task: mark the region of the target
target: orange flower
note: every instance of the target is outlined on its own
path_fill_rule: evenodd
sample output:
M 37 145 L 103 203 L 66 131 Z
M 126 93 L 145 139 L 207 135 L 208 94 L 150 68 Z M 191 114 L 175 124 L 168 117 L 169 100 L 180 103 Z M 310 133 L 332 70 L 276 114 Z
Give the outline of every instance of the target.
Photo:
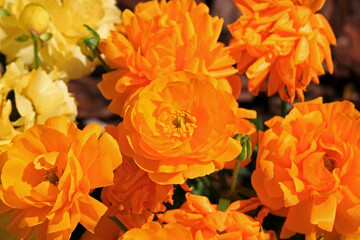
M 188 178 L 194 178 L 211 173 L 220 168 L 225 162 L 233 160 L 241 151 L 241 145 L 231 137 L 236 134 L 236 124 L 237 104 L 232 95 L 221 89 L 216 89 L 218 81 L 210 76 L 201 74 L 195 74 L 188 72 L 176 72 L 155 80 L 151 84 L 134 94 L 127 105 L 124 120 L 119 126 L 119 142 L 120 148 L 125 155 L 132 157 L 139 167 L 149 173 L 149 177 L 154 181 L 163 184 L 181 184 Z
M 320 9 L 325 1 L 307 0 L 284 0 L 280 1 L 264 0 L 233 0 L 243 14 L 237 21 L 229 26 L 233 38 L 230 45 L 233 57 L 236 59 L 239 72 L 245 73 L 249 79 L 248 89 L 252 94 L 257 95 L 259 91 L 267 91 L 268 97 L 278 92 L 283 100 L 293 102 L 296 94 L 300 101 L 304 101 L 303 93 L 310 82 L 319 83 L 318 75 L 325 74 L 321 63 L 326 59 L 328 72 L 333 73 L 333 65 L 330 48 L 330 44 L 335 45 L 336 39 L 328 22 L 321 14 L 315 12 Z
M 88 230 L 93 232 L 95 226 L 107 209 L 105 205 L 89 196 L 91 190 L 100 187 L 108 186 L 113 184 L 113 170 L 121 164 L 122 160 L 116 141 L 107 133 L 101 135 L 102 129 L 99 125 L 87 125 L 83 131 L 79 130 L 73 122 L 68 123 L 66 117 L 54 117 L 47 120 L 44 125 L 37 125 L 16 136 L 9 147 L 4 153 L 1 164 L 2 168 L 1 173 L 0 198 L 5 204 L 14 209 L 11 216 L 12 221 L 7 230 L 18 238 L 28 238 L 36 227 L 37 239 L 68 239 L 79 221 Z
M 103 75 L 103 80 L 98 86 L 105 97 L 112 100 L 109 109 L 113 112 L 121 115 L 124 104 L 127 98 L 139 88 L 145 86 L 158 77 L 177 71 L 187 70 L 196 73 L 203 73 L 208 74 L 218 79 L 223 79 L 235 74 L 237 70 L 232 66 L 235 62 L 229 55 L 228 49 L 221 43 L 217 41 L 223 25 L 223 20 L 209 15 L 209 8 L 204 4 L 196 5 L 195 0 L 172 0 L 168 2 L 164 0 L 155 0 L 137 4 L 133 13 L 126 9 L 122 14 L 122 21 L 106 40 L 100 40 L 99 49 L 104 53 L 109 64 L 115 71 Z M 240 81 L 238 79 L 233 82 L 239 88 Z
M 130 230 L 118 239 L 121 240 L 146 240 L 153 239 L 180 240 L 191 240 L 193 239 L 190 232 L 186 228 L 180 224 L 174 223 L 167 224 L 162 227 L 158 222 L 151 222 L 144 224 L 141 228 L 135 228 Z
M 107 211 L 100 219 L 98 223 L 95 228 L 93 233 L 87 231 L 81 236 L 81 240 L 112 240 L 117 239 L 125 233 L 109 218 L 110 214 L 110 211 Z M 139 214 L 122 214 L 116 213 L 115 216 L 127 229 L 140 228 L 144 223 L 153 222 L 154 214 L 148 211 L 144 211 Z
M 347 101 L 322 104 L 322 98 L 308 102 L 295 104 L 293 109 L 285 118 L 275 117 L 265 123 L 270 129 L 260 135 L 257 165 L 252 177 L 252 183 L 262 203 L 276 214 L 287 216 L 282 232 L 281 237 L 287 238 L 296 233 L 306 234 L 311 239 L 317 239 L 320 234 L 325 234 L 325 239 L 331 235 L 336 237 L 330 239 L 340 239 L 340 235 L 360 235 L 360 193 L 359 189 L 360 179 L 360 112 L 355 109 L 353 104 Z
M 224 212 L 217 210 L 217 205 L 211 204 L 207 198 L 203 196 L 193 195 L 190 193 L 186 193 L 186 197 L 187 201 L 182 205 L 180 209 L 169 210 L 162 214 L 157 215 L 160 221 L 170 223 L 179 223 L 189 228 L 195 240 L 210 239 L 241 239 L 245 240 L 276 239 L 276 236 L 271 232 L 265 234 L 262 230 L 261 223 L 257 220 L 256 220 L 246 215 L 241 211 L 248 211 L 256 208 L 260 205 L 252 200 L 238 201 L 231 204 L 228 209 Z
M 172 197 L 173 193 L 173 185 L 161 185 L 152 181 L 146 172 L 140 169 L 132 159 L 125 156 L 123 156 L 123 163 L 114 172 L 114 185 L 103 188 L 101 195 L 102 202 L 109 207 L 110 216 L 117 213 L 122 214 L 140 214 L 142 211 L 147 210 L 154 213 L 167 210 L 163 203 L 164 202 L 168 202 L 173 203 Z M 118 132 L 113 126 L 108 126 L 105 131 L 109 133 L 116 139 L 119 139 Z

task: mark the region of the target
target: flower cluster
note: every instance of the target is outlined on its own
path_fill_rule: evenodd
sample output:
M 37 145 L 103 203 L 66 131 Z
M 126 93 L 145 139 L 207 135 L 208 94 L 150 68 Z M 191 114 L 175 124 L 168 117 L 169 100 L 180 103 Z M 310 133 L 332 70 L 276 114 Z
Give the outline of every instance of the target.
M 330 45 L 336 45 L 336 39 L 328 22 L 319 12 L 326 0 L 233 0 L 243 15 L 228 27 L 233 37 L 228 46 L 218 41 L 224 20 L 209 14 L 209 8 L 192 0 L 152 0 L 137 4 L 134 11 L 124 10 L 121 17 L 114 0 L 0 0 L 0 51 L 5 57 L 0 59 L 0 239 L 51 239 L 111 240 L 151 239 L 218 240 L 275 240 L 299 235 L 308 240 L 360 239 L 360 113 L 348 100 L 323 104 L 322 97 L 306 102 L 304 92 L 310 82 L 319 83 L 318 76 L 325 73 L 324 60 L 329 73 L 333 72 Z M 74 96 L 67 91 L 67 81 L 88 74 L 101 61 L 105 73 L 97 88 L 110 101 L 109 110 L 119 116 L 118 126 L 89 124 L 80 130 L 75 122 L 77 110 Z M 241 88 L 240 76 L 244 72 L 248 78 L 248 90 L 255 95 L 266 90 L 269 96 L 279 92 L 283 107 L 293 103 L 292 110 L 265 122 L 268 129 L 264 131 L 262 120 L 255 111 L 242 108 L 237 101 Z M 86 229 L 85 233 L 78 231 L 78 223 Z M 296 96 L 302 102 L 293 104 Z
M 115 0 L 65 0 L 61 1 L 53 0 L 5 0 L 4 6 L 8 11 L 11 16 L 0 18 L 0 52 L 6 55 L 9 62 L 19 58 L 24 60 L 26 64 L 33 64 L 34 61 L 32 41 L 30 39 L 26 41 L 22 41 L 20 36 L 25 36 L 30 35 L 30 29 L 36 34 L 40 35 L 44 33 L 51 33 L 51 39 L 44 39 L 39 49 L 39 54 L 42 68 L 50 70 L 55 66 L 59 69 L 67 73 L 69 79 L 74 79 L 87 75 L 93 70 L 97 63 L 88 61 L 77 44 L 78 40 L 89 35 L 88 30 L 83 26 L 85 24 L 96 30 L 101 37 L 107 37 L 109 30 L 112 29 L 115 23 L 119 22 L 120 11 L 115 6 Z
M 221 80 L 233 75 L 238 72 L 232 65 L 236 63 L 229 55 L 229 49 L 217 41 L 221 31 L 223 20 L 209 15 L 209 9 L 203 4 L 196 5 L 193 0 L 161 1 L 154 0 L 143 3 L 139 3 L 133 12 L 125 10 L 122 15 L 122 21 L 110 35 L 107 39 L 101 41 L 98 48 L 105 54 L 108 64 L 116 70 L 104 75 L 103 80 L 99 87 L 105 97 L 112 100 L 109 109 L 115 113 L 122 115 L 126 99 L 139 88 L 147 85 L 158 77 L 174 72 L 183 70 L 198 73 L 204 73 Z M 240 90 L 240 81 L 232 81 L 234 90 L 234 94 L 238 94 Z

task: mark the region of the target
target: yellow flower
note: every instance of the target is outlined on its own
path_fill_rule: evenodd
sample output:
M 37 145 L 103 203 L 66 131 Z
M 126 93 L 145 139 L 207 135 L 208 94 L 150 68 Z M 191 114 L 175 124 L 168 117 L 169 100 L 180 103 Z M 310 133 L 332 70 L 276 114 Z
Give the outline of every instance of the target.
M 304 92 L 311 81 L 317 84 L 319 83 L 318 76 L 325 73 L 322 64 L 325 59 L 329 73 L 333 72 L 333 65 L 330 48 L 330 44 L 335 45 L 336 39 L 329 23 L 320 13 L 315 13 L 322 5 L 324 1 L 306 0 L 299 1 L 293 0 L 272 1 L 268 0 L 233 0 L 243 14 L 237 21 L 229 26 L 233 38 L 230 45 L 233 57 L 236 59 L 239 72 L 245 73 L 249 79 L 248 89 L 252 94 L 257 95 L 259 91 L 267 91 L 268 97 L 278 92 L 282 100 L 293 102 L 296 96 L 300 101 L 304 101 Z
M 112 112 L 121 115 L 125 102 L 133 92 L 159 77 L 177 71 L 187 71 L 207 74 L 218 79 L 224 79 L 236 73 L 236 69 L 232 66 L 236 62 L 230 57 L 228 48 L 218 41 L 223 23 L 222 19 L 210 16 L 208 7 L 204 4 L 197 5 L 194 0 L 179 0 L 163 1 L 154 0 L 138 4 L 133 12 L 126 9 L 122 15 L 122 23 L 116 26 L 116 31 L 111 31 L 109 38 L 100 41 L 99 48 L 104 54 L 110 66 L 116 70 L 103 76 L 103 81 L 98 85 L 105 98 L 113 100 L 109 107 Z
M 2 202 L 13 209 L 10 217 L 11 222 L 7 229 L 10 233 L 19 238 L 28 238 L 36 228 L 37 239 L 69 239 L 71 233 L 79 222 L 92 233 L 102 214 L 103 216 L 107 209 L 105 205 L 91 197 L 89 193 L 96 188 L 108 186 L 113 184 L 113 170 L 121 164 L 122 159 L 116 140 L 106 133 L 101 134 L 103 129 L 95 124 L 86 126 L 83 130 L 79 130 L 73 122 L 69 122 L 65 116 L 57 116 L 47 120 L 44 125 L 40 124 L 36 125 L 15 137 L 7 150 L 3 152 L 0 164 L 1 175 L 0 198 Z
M 5 3 L 6 8 L 12 16 L 4 18 L 0 18 L 0 52 L 6 55 L 8 61 L 12 61 L 16 58 L 20 58 L 25 59 L 26 64 L 33 64 L 33 50 L 32 41 L 29 40 L 21 43 L 14 39 L 27 32 L 22 26 L 21 15 L 27 5 L 37 3 L 35 4 L 44 9 L 50 17 L 50 23 L 47 32 L 54 34 L 52 38 L 39 48 L 40 58 L 40 65 L 47 70 L 53 69 L 55 65 L 61 70 L 66 72 L 71 79 L 81 77 L 90 73 L 99 62 L 89 62 L 81 52 L 77 42 L 80 38 L 88 36 L 90 32 L 82 25 L 86 24 L 97 31 L 102 38 L 105 38 L 114 25 L 120 18 L 120 11 L 116 8 L 114 0 L 65 0 L 61 1 L 55 0 L 12 0 Z M 35 20 L 39 17 L 38 14 L 32 17 Z M 40 25 L 43 23 L 38 21 L 36 24 Z M 32 20 L 28 15 L 27 19 Z
M 65 75 L 57 70 L 54 70 L 48 74 L 42 68 L 28 72 L 25 68 L 23 61 L 18 61 L 10 64 L 6 66 L 7 71 L 0 79 L 0 151 L 3 146 L 9 143 L 16 134 L 24 131 L 35 124 L 42 123 L 49 118 L 53 116 L 64 115 L 74 121 L 77 114 L 77 109 L 74 97 L 68 92 L 66 84 L 62 80 Z

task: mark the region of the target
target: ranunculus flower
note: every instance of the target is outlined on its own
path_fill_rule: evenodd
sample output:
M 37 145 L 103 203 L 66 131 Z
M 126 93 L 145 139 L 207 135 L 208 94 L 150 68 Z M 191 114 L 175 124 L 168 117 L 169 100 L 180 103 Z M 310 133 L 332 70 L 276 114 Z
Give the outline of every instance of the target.
M 231 94 L 221 89 L 217 89 L 217 80 L 207 75 L 184 72 L 177 72 L 157 79 L 150 84 L 135 93 L 127 104 L 123 122 L 119 126 L 119 143 L 121 151 L 126 155 L 133 158 L 137 165 L 146 172 L 153 181 L 163 184 L 177 184 L 182 183 L 188 178 L 195 178 L 209 174 L 222 167 L 225 162 L 233 160 L 241 151 L 241 145 L 232 138 L 236 133 L 236 117 L 238 109 L 237 103 Z
M 225 212 L 219 211 L 216 204 L 211 204 L 208 198 L 204 196 L 194 195 L 190 193 L 186 193 L 186 197 L 187 201 L 178 209 L 169 210 L 162 214 L 157 215 L 161 222 L 172 223 L 178 223 L 189 228 L 195 240 L 212 239 L 232 239 L 255 240 L 276 239 L 276 235 L 271 231 L 265 233 L 262 231 L 261 222 L 246 215 L 243 211 L 248 211 L 256 208 L 260 205 L 252 200 L 239 201 L 233 202 Z
M 23 10 L 27 5 L 35 3 L 39 6 L 46 10 L 50 17 L 49 25 L 46 31 L 54 35 L 50 40 L 45 42 L 43 46 L 39 47 L 40 61 L 40 66 L 47 70 L 52 70 L 55 66 L 61 70 L 67 73 L 69 78 L 79 78 L 89 74 L 98 63 L 98 61 L 91 62 L 81 53 L 80 48 L 77 44 L 78 40 L 89 35 L 88 30 L 82 25 L 86 24 L 98 32 L 102 38 L 106 38 L 110 30 L 114 28 L 114 24 L 120 21 L 120 13 L 115 4 L 116 0 L 65 0 L 61 1 L 55 0 L 7 0 L 4 6 L 9 12 L 11 16 L 4 18 L 0 18 L 0 52 L 6 55 L 8 61 L 12 61 L 17 58 L 24 59 L 26 64 L 33 64 L 33 44 L 31 40 L 20 42 L 14 40 L 23 34 L 28 34 L 28 29 L 24 29 L 24 21 L 26 21 L 25 24 L 33 18 L 29 15 L 23 22 L 20 17 Z M 33 17 L 34 25 L 42 28 L 43 19 L 36 13 Z
M 107 39 L 100 41 L 99 47 L 106 57 L 108 64 L 116 70 L 103 75 L 103 80 L 98 86 L 105 97 L 112 100 L 109 108 L 112 112 L 121 115 L 126 99 L 140 87 L 147 85 L 158 77 L 172 72 L 186 70 L 191 72 L 208 74 L 218 79 L 224 79 L 238 72 L 232 65 L 236 63 L 229 55 L 228 48 L 218 41 L 223 23 L 222 19 L 210 16 L 208 7 L 204 4 L 197 5 L 194 0 L 178 0 L 164 1 L 153 0 L 143 3 L 139 3 L 133 12 L 125 10 L 122 15 L 122 21 L 110 35 Z M 240 80 L 231 78 L 231 83 L 239 89 Z
M 120 237 L 118 240 L 148 240 L 153 239 L 180 240 L 191 240 L 193 239 L 191 234 L 185 227 L 180 224 L 174 223 L 167 224 L 163 226 L 157 222 L 150 222 L 145 224 L 140 228 L 135 228 L 130 230 Z
M 243 14 L 236 22 L 228 26 L 233 38 L 230 44 L 232 55 L 237 60 L 237 67 L 240 73 L 245 73 L 249 79 L 248 89 L 252 94 L 257 95 L 259 91 L 267 91 L 268 97 L 278 92 L 282 100 L 293 102 L 296 96 L 300 101 L 304 101 L 303 93 L 310 82 L 319 83 L 318 76 L 325 73 L 322 64 L 325 59 L 328 72 L 333 73 L 333 65 L 330 48 L 330 44 L 335 45 L 336 39 L 329 24 L 322 14 L 315 12 L 321 8 L 324 0 L 317 1 L 313 0 L 309 1 L 285 0 L 280 1 L 264 0 L 233 0 Z
M 26 69 L 22 60 L 19 60 L 7 65 L 5 74 L 0 79 L 0 151 L 7 144 L 8 144 L 15 135 L 24 131 L 35 124 L 42 124 L 49 118 L 53 116 L 63 115 L 67 117 L 72 121 L 76 119 L 77 109 L 74 97 L 68 91 L 67 86 L 63 80 L 66 75 L 56 69 L 48 73 L 41 68 L 30 72 Z
M 172 197 L 174 188 L 172 184 L 165 185 L 161 185 L 151 180 L 146 172 L 139 168 L 134 161 L 130 158 L 123 156 L 123 163 L 114 172 L 114 185 L 103 188 L 101 195 L 102 202 L 109 207 L 109 215 L 122 214 L 139 214 L 145 211 L 149 211 L 153 213 L 162 212 L 166 210 L 166 208 L 163 202 L 173 203 Z M 112 126 L 108 126 L 105 131 L 112 135 L 115 139 L 119 139 L 118 135 L 119 131 Z
M 11 222 L 7 229 L 12 234 L 21 239 L 29 237 L 36 228 L 37 239 L 69 239 L 72 232 L 79 222 L 87 229 L 92 232 L 100 218 L 108 208 L 102 203 L 92 198 L 89 194 L 93 189 L 113 185 L 113 170 L 121 164 L 122 158 L 116 140 L 106 133 L 102 134 L 102 128 L 97 125 L 88 125 L 81 132 L 73 122 L 69 122 L 65 116 L 49 118 L 44 125 L 36 125 L 15 137 L 7 150 L 3 152 L 1 159 L 1 173 L 0 200 L 12 209 Z
M 285 118 L 275 117 L 265 123 L 270 128 L 260 135 L 257 165 L 252 177 L 252 184 L 257 193 L 260 200 L 266 206 L 275 214 L 286 216 L 286 220 L 283 226 L 281 237 L 287 238 L 296 233 L 306 234 L 311 239 L 317 239 L 322 234 L 328 239 L 339 239 L 341 234 L 344 239 L 351 234 L 360 237 L 360 193 L 359 189 L 360 179 L 360 113 L 355 109 L 353 104 L 347 101 L 324 104 L 321 98 L 312 101 L 294 104 L 294 107 Z

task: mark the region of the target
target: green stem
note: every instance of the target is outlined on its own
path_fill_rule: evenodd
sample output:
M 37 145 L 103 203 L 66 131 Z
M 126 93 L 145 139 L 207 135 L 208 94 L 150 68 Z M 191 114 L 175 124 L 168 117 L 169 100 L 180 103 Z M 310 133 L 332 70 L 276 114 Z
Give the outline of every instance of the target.
M 106 71 L 107 72 L 109 72 L 113 70 L 109 67 L 101 56 L 100 54 L 101 54 L 100 50 L 96 47 L 96 49 L 95 50 L 97 59 L 98 59 Z
M 112 220 L 123 232 L 124 233 L 128 231 L 128 230 L 124 224 L 117 218 L 114 216 L 109 216 L 110 220 Z
M 283 100 L 281 100 L 281 116 L 284 117 L 286 116 L 287 112 L 287 102 Z
M 33 41 L 34 49 L 34 59 L 35 69 L 38 69 L 39 67 L 39 61 L 38 44 L 38 39 L 37 35 L 35 35 L 30 29 L 30 34 Z
M 235 161 L 235 163 L 232 176 L 232 181 L 230 189 L 230 195 L 231 197 L 234 192 L 237 184 L 238 173 L 240 162 L 240 160 L 236 158 Z

